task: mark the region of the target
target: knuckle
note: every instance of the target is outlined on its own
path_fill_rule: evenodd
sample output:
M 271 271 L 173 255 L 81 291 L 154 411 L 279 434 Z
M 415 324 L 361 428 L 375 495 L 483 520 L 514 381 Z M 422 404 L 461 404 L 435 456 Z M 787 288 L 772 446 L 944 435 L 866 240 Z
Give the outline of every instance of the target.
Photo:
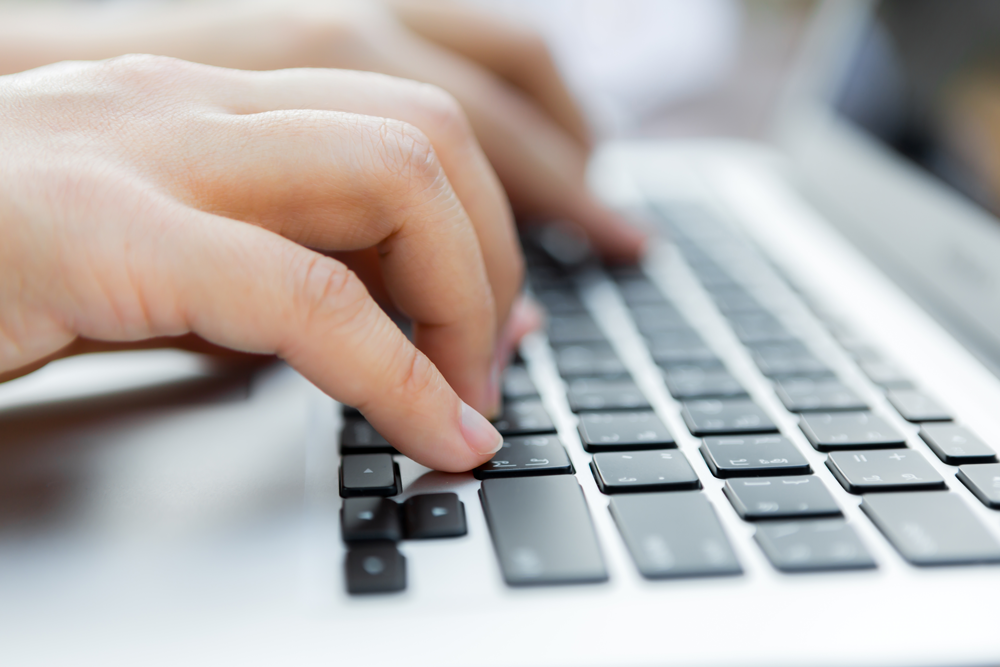
M 541 34 L 533 30 L 526 29 L 518 36 L 518 45 L 517 52 L 521 54 L 525 64 L 534 65 L 553 62 L 552 53 L 546 40 Z
M 379 166 L 383 168 L 391 175 L 401 179 L 410 189 L 425 189 L 443 179 L 443 170 L 438 160 L 432 143 L 426 134 L 416 126 L 405 122 L 388 119 L 383 119 L 379 124 L 376 141 L 378 149 Z
M 414 92 L 413 105 L 420 109 L 424 118 L 436 132 L 462 142 L 472 141 L 473 136 L 469 122 L 462 106 L 454 96 L 442 88 L 429 84 L 419 83 Z
M 339 328 L 361 317 L 365 310 L 367 292 L 358 277 L 343 264 L 330 258 L 317 254 L 312 254 L 304 260 L 292 259 L 296 266 L 290 273 L 294 282 L 293 291 L 297 296 L 294 308 L 307 325 L 333 320 L 333 324 Z
M 109 59 L 100 63 L 99 67 L 109 76 L 117 79 L 139 83 L 151 83 L 160 81 L 166 78 L 175 78 L 197 67 L 196 65 L 174 58 L 163 56 L 140 54 L 128 54 Z
M 428 397 L 429 393 L 434 393 L 439 390 L 438 374 L 436 368 L 429 358 L 412 345 L 407 345 L 401 352 L 396 368 L 398 369 L 398 379 L 395 385 L 396 392 L 404 396 L 415 396 Z

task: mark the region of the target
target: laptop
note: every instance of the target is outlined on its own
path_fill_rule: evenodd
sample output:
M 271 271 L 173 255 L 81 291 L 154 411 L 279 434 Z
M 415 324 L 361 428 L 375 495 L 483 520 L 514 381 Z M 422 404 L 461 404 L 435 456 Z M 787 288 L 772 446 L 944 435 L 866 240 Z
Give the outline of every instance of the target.
M 997 99 L 990 52 L 1000 25 L 995 3 L 972 0 L 831 0 L 820 7 L 770 142 L 699 141 L 618 143 L 603 147 L 594 158 L 591 182 L 606 201 L 642 217 L 663 232 L 640 267 L 606 267 L 589 261 L 555 232 L 527 239 L 528 288 L 550 313 L 546 330 L 527 337 L 505 379 L 504 448 L 480 470 L 460 475 L 433 472 L 399 455 L 349 407 L 337 405 L 285 366 L 271 366 L 248 378 L 161 357 L 125 357 L 164 371 L 168 386 L 147 387 L 121 368 L 123 356 L 60 363 L 0 390 L 0 655 L 4 665 L 986 665 L 1000 662 L 997 602 L 1000 597 L 1000 229 L 988 165 L 974 159 L 992 134 L 982 100 Z M 102 383 L 103 396 L 86 395 L 86 375 L 121 379 Z M 57 393 L 71 376 L 84 390 Z

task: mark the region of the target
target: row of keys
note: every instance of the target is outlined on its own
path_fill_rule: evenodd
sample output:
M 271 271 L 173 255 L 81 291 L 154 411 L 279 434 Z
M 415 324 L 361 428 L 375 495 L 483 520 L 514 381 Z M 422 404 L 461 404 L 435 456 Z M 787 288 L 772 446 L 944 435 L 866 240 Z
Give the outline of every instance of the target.
M 343 540 L 348 543 L 371 541 L 386 541 L 397 542 L 403 539 L 426 539 L 461 536 L 467 533 L 464 505 L 455 493 L 436 493 L 411 496 L 401 505 L 390 499 L 378 497 L 357 497 L 345 499 L 341 511 L 341 527 Z
M 774 342 L 755 345 L 748 340 L 747 332 L 737 330 L 763 373 L 775 379 L 778 396 L 790 411 L 804 413 L 801 422 L 802 429 L 816 450 L 831 451 L 826 464 L 848 491 L 859 493 L 906 490 L 910 493 L 865 495 L 861 507 L 906 560 L 918 565 L 999 562 L 1000 547 L 958 496 L 940 490 L 912 492 L 917 489 L 945 489 L 945 481 L 919 453 L 904 449 L 870 451 L 871 447 L 905 448 L 905 437 L 878 416 L 864 410 L 864 403 L 833 376 L 802 344 L 779 332 Z M 888 400 L 907 421 L 922 424 L 920 436 L 940 459 L 949 464 L 982 462 L 986 465 L 963 465 L 957 476 L 988 507 L 1000 496 L 1000 467 L 991 448 L 959 425 L 926 423 L 950 421 L 950 415 L 869 348 L 842 340 L 872 380 L 886 389 Z M 801 535 L 840 532 L 847 525 L 837 520 L 820 522 L 768 523 L 758 528 L 755 538 L 778 569 L 793 569 L 775 546 L 775 539 L 789 540 L 798 556 L 805 562 L 813 549 L 802 541 Z M 771 500 L 787 488 L 794 488 L 793 478 L 728 480 L 725 492 L 743 518 L 765 518 L 768 514 L 750 515 L 751 506 L 778 516 L 792 503 Z M 752 311 L 752 302 L 737 295 L 735 304 L 729 295 L 715 299 L 723 314 Z M 844 554 L 859 551 L 845 538 L 837 548 Z M 742 495 L 751 497 L 741 499 L 734 486 L 743 484 Z M 752 498 L 754 491 L 761 492 L 764 498 Z M 874 565 L 867 556 L 858 562 Z M 836 410 L 855 411 L 837 415 Z

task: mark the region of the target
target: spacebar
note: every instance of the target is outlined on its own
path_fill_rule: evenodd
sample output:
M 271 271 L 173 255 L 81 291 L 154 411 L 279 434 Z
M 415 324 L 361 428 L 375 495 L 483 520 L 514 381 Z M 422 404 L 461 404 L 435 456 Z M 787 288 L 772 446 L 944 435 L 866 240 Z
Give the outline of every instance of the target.
M 608 576 L 583 493 L 575 477 L 568 475 L 490 479 L 483 481 L 480 495 L 505 581 L 511 586 L 598 582 L 607 580 Z

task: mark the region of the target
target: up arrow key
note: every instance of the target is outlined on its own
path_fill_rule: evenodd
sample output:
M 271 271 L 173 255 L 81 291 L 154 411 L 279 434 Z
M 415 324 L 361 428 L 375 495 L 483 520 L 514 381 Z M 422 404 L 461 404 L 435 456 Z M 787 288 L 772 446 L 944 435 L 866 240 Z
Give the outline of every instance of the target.
M 397 468 L 389 454 L 351 454 L 341 457 L 340 480 L 341 493 L 343 497 L 362 496 L 392 496 L 399 493 L 400 487 Z

